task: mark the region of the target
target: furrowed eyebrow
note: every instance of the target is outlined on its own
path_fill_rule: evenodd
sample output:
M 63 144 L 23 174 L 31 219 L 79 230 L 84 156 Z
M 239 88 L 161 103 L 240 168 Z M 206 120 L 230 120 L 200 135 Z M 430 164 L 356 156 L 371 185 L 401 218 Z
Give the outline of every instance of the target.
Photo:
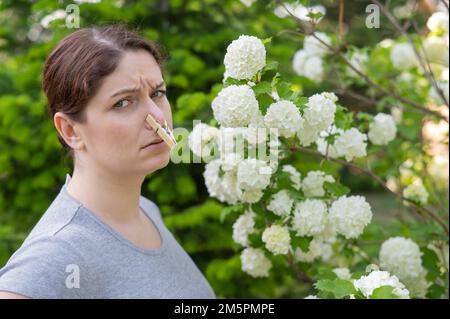
M 130 88 L 125 88 L 118 91 L 112 95 L 111 96 L 110 98 L 112 98 L 119 95 L 127 93 L 134 93 L 140 90 L 138 89 L 140 88 L 132 87 Z M 162 82 L 158 84 L 154 87 L 151 88 L 154 90 L 158 89 L 164 86 L 164 81 L 162 81 Z

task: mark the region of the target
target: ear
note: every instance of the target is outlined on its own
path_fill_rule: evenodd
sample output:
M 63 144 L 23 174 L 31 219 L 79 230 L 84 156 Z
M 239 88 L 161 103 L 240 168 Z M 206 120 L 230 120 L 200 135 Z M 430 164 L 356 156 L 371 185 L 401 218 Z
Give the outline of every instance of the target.
M 80 149 L 84 147 L 84 144 L 79 131 L 77 123 L 70 119 L 67 114 L 62 113 L 60 112 L 56 112 L 53 118 L 55 127 L 60 135 L 69 146 L 73 149 Z

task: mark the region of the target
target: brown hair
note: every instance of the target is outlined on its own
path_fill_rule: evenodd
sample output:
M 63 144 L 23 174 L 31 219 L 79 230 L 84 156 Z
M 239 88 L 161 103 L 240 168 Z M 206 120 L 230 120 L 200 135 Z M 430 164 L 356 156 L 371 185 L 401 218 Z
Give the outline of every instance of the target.
M 103 79 L 114 71 L 125 51 L 143 49 L 150 53 L 155 59 L 162 71 L 165 59 L 162 48 L 159 44 L 147 40 L 122 25 L 109 25 L 83 28 L 67 36 L 60 41 L 47 58 L 44 65 L 42 86 L 48 100 L 48 112 L 52 119 L 56 112 L 61 112 L 66 114 L 75 121 L 80 122 L 84 120 L 84 110 L 89 101 L 97 92 L 101 85 Z M 73 158 L 73 151 L 58 133 L 58 138 L 60 142 Z

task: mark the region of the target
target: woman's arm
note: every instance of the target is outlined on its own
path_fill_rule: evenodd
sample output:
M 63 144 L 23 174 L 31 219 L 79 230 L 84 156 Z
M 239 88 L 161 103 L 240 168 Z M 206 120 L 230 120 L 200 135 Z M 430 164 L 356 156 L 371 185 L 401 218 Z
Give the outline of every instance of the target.
M 30 298 L 25 296 L 10 292 L 4 291 L 0 291 L 0 299 L 30 299 Z

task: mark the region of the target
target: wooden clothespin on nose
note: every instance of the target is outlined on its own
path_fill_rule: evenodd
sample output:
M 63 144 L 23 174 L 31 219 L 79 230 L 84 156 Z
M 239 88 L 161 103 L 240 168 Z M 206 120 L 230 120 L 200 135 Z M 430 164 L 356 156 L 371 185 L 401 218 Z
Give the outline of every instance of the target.
M 165 142 L 169 147 L 171 150 L 175 145 L 176 147 L 177 143 L 174 137 L 172 132 L 168 126 L 166 121 L 164 121 L 164 126 L 163 126 L 156 121 L 151 114 L 148 114 L 146 120 L 152 128 Z

